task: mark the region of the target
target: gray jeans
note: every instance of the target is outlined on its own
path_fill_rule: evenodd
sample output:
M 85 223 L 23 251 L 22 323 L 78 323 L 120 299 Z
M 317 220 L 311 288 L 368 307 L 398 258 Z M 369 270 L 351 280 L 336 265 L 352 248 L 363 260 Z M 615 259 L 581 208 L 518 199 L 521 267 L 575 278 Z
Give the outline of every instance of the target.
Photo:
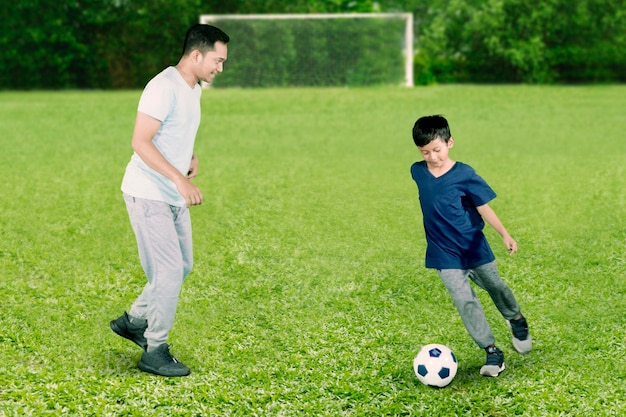
M 130 316 L 147 320 L 148 327 L 144 335 L 150 348 L 164 344 L 173 325 L 180 290 L 183 283 L 193 266 L 193 257 L 191 223 L 189 211 L 187 207 L 175 207 L 163 202 L 136 198 L 125 194 L 124 196 L 131 224 L 136 237 L 141 264 L 147 278 L 147 283 L 142 292 L 133 304 L 129 312 Z
M 520 307 L 508 285 L 500 278 L 495 261 L 472 269 L 448 269 L 438 270 L 439 275 L 451 296 L 456 307 L 467 330 L 479 347 L 484 348 L 495 343 L 495 338 L 486 319 L 482 305 L 470 285 L 469 279 L 489 294 L 495 305 L 505 319 L 510 320 L 517 316 L 520 312 Z

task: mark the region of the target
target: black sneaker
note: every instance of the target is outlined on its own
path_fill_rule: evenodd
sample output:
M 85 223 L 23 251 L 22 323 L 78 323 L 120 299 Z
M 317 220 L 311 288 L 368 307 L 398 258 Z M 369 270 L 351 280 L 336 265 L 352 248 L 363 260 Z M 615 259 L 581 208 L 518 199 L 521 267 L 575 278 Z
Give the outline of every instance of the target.
M 496 377 L 505 369 L 504 360 L 504 354 L 500 349 L 495 346 L 491 346 L 485 349 L 487 354 L 486 357 L 486 362 L 484 366 L 480 370 L 480 374 L 483 376 L 492 377 Z
M 147 324 L 143 326 L 138 326 L 131 323 L 129 319 L 128 315 L 125 311 L 124 314 L 118 318 L 110 322 L 110 326 L 113 331 L 120 336 L 125 338 L 135 343 L 145 351 L 147 347 L 147 341 L 143 334 L 147 328 Z
M 137 366 L 143 371 L 152 373 L 158 375 L 171 377 L 180 376 L 185 376 L 190 374 L 190 369 L 186 366 L 175 359 L 169 351 L 169 346 L 164 343 L 151 352 L 144 352 Z
M 532 340 L 531 336 L 529 332 L 529 326 L 524 316 L 517 320 L 512 320 L 508 321 L 508 323 L 512 333 L 512 343 L 516 351 L 522 354 L 526 354 L 530 352 L 532 348 Z

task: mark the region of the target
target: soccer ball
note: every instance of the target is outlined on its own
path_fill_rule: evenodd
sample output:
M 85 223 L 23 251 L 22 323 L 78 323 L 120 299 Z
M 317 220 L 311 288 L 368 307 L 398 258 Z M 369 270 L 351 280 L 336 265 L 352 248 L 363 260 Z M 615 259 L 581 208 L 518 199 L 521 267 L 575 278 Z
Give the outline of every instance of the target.
M 413 365 L 416 376 L 422 383 L 429 386 L 442 388 L 450 384 L 455 377 L 458 366 L 456 356 L 447 346 L 439 344 L 429 344 L 422 347 L 414 359 Z

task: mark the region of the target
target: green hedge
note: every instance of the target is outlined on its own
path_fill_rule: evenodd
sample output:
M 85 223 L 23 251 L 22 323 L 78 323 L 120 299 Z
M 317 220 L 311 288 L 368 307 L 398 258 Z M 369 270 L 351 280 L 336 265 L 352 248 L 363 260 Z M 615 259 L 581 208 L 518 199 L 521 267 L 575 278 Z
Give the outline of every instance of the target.
M 31 0 L 27 2 L 8 2 L 0 15 L 0 89 L 51 89 L 138 88 L 143 86 L 151 76 L 168 65 L 175 64 L 179 58 L 185 31 L 192 24 L 198 21 L 199 0 L 134 0 L 130 1 L 92 0 L 70 1 L 66 0 Z
M 410 11 L 415 16 L 415 79 L 417 84 L 446 83 L 565 83 L 626 82 L 626 0 L 378 0 L 379 11 Z M 6 2 L 0 15 L 0 89 L 110 89 L 141 88 L 157 72 L 178 60 L 185 30 L 203 13 L 284 13 L 374 11 L 374 2 L 363 0 L 333 2 L 310 0 L 258 2 L 248 1 L 228 2 L 213 0 L 32 0 Z M 232 39 L 225 73 L 216 79 L 217 86 L 301 86 L 395 84 L 403 82 L 403 67 L 399 34 L 404 33 L 391 25 L 403 25 L 399 20 L 346 20 L 329 22 L 317 21 L 283 23 L 259 22 L 244 27 L 243 23 L 222 22 Z M 361 29 L 362 25 L 369 26 L 365 34 Z
M 417 23 L 418 52 L 416 56 L 415 77 L 420 83 L 448 82 L 559 83 L 622 82 L 626 80 L 626 0 L 432 0 L 431 6 L 416 15 Z

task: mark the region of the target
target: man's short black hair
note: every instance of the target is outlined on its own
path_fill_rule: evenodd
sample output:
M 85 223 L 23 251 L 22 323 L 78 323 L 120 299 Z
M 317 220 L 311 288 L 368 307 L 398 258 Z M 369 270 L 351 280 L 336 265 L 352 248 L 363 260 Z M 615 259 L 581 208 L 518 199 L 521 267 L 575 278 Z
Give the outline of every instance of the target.
M 183 55 L 187 55 L 192 51 L 197 49 L 203 54 L 210 50 L 214 50 L 215 43 L 219 41 L 226 44 L 230 41 L 230 37 L 220 29 L 214 26 L 206 24 L 199 24 L 199 23 L 190 27 L 186 33 L 183 49 Z

